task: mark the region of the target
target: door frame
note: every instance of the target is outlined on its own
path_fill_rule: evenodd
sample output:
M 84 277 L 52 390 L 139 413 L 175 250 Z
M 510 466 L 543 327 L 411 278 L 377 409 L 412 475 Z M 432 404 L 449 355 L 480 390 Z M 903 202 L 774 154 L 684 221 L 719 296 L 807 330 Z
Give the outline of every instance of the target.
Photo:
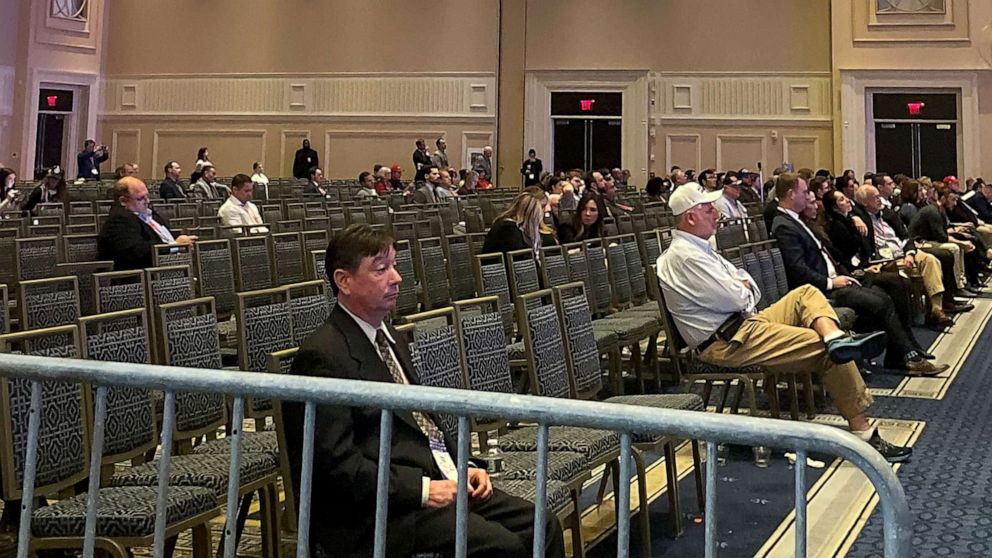
M 871 93 L 880 92 L 907 93 L 956 93 L 958 97 L 958 171 L 961 176 L 979 176 L 981 172 L 981 144 L 979 130 L 978 91 L 978 73 L 973 71 L 916 70 L 911 71 L 891 70 L 840 70 L 841 82 L 841 136 L 842 150 L 841 167 L 854 169 L 858 173 L 869 171 L 875 163 L 875 138 Z
M 527 72 L 525 86 L 525 112 L 524 141 L 526 149 L 533 148 L 544 161 L 547 169 L 554 169 L 553 138 L 553 124 L 551 116 L 551 92 L 623 92 L 621 166 L 630 170 L 635 184 L 643 184 L 647 181 L 649 168 L 648 137 L 649 102 L 649 79 L 647 70 L 536 70 Z
M 21 149 L 23 170 L 28 173 L 33 173 L 35 166 L 35 148 L 38 120 L 38 96 L 42 88 L 50 88 L 72 90 L 74 95 L 73 112 L 67 113 L 67 145 L 64 146 L 65 158 L 62 165 L 67 181 L 72 182 L 77 175 L 77 163 L 74 154 L 82 148 L 82 141 L 88 137 L 96 139 L 98 144 L 102 143 L 96 136 L 98 110 L 97 103 L 101 99 L 100 90 L 99 75 L 85 73 L 43 69 L 31 69 L 31 85 L 24 104 L 26 117 L 25 128 L 27 132 L 22 139 Z

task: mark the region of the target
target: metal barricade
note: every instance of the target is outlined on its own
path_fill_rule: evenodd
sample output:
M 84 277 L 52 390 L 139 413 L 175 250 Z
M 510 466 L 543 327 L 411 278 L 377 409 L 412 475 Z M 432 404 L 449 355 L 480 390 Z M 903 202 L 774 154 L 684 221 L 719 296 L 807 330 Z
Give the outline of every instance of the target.
M 224 557 L 235 558 L 235 528 L 237 503 L 245 397 L 262 397 L 305 402 L 302 473 L 300 490 L 297 558 L 309 557 L 310 488 L 312 479 L 316 405 L 325 404 L 382 409 L 376 512 L 375 558 L 385 557 L 390 451 L 394 410 L 420 410 L 458 415 L 458 485 L 466 486 L 470 449 L 470 416 L 497 416 L 511 420 L 536 422 L 539 426 L 535 510 L 534 557 L 543 556 L 546 507 L 549 425 L 565 425 L 617 431 L 621 433 L 620 479 L 631 478 L 632 433 L 661 433 L 686 439 L 706 440 L 708 457 L 706 470 L 705 557 L 716 557 L 717 469 L 714 465 L 718 442 L 754 446 L 758 445 L 796 449 L 795 492 L 796 556 L 806 556 L 806 456 L 811 450 L 844 458 L 864 472 L 878 493 L 884 524 L 884 555 L 888 558 L 909 556 L 912 521 L 904 491 L 890 465 L 869 445 L 841 429 L 816 424 L 571 400 L 556 400 L 549 406 L 547 398 L 325 378 L 237 372 L 145 365 L 139 365 L 5 354 L 0 359 L 0 374 L 31 380 L 31 406 L 24 471 L 22 509 L 17 558 L 28 558 L 42 399 L 42 382 L 67 381 L 97 386 L 91 456 L 91 471 L 83 553 L 86 558 L 93 558 L 96 535 L 96 493 L 103 450 L 103 427 L 108 387 L 123 386 L 165 391 L 154 545 L 155 558 L 164 557 L 168 481 L 177 391 L 224 394 L 234 398 L 232 442 Z M 468 490 L 459 490 L 456 502 L 456 557 L 467 556 Z M 617 557 L 627 557 L 629 548 L 629 513 L 618 513 L 617 518 Z M 630 503 L 630 483 L 620 482 L 616 507 L 628 511 Z

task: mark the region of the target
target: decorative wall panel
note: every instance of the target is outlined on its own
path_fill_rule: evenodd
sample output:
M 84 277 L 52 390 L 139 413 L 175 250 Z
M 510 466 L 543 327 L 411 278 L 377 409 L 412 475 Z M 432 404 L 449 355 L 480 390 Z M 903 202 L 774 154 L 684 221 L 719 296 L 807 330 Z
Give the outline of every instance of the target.
M 655 121 L 676 120 L 779 120 L 829 122 L 831 118 L 831 80 L 827 73 L 789 74 L 714 74 L 710 73 L 684 74 L 653 73 L 651 77 L 658 98 L 652 108 Z
M 0 116 L 9 116 L 13 114 L 14 83 L 15 69 L 13 66 L 0 66 Z

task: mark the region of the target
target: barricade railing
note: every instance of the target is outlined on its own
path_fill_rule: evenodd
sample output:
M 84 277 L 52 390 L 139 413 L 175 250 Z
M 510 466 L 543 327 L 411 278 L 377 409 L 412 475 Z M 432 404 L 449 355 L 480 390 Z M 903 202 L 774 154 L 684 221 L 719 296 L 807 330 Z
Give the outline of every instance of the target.
M 326 404 L 381 409 L 381 429 L 375 526 L 374 557 L 385 557 L 389 483 L 388 471 L 394 410 L 417 410 L 458 415 L 457 461 L 459 486 L 466 486 L 470 451 L 470 416 L 492 416 L 538 424 L 534 557 L 543 556 L 546 509 L 549 426 L 563 425 L 619 431 L 621 448 L 616 504 L 618 510 L 629 510 L 632 440 L 633 433 L 649 433 L 706 441 L 707 459 L 705 478 L 705 557 L 717 556 L 717 469 L 714 465 L 719 443 L 795 449 L 795 556 L 806 556 L 807 526 L 806 456 L 811 451 L 844 458 L 864 472 L 878 494 L 884 529 L 884 556 L 891 558 L 909 556 L 912 521 L 903 489 L 891 466 L 869 445 L 842 429 L 808 423 L 604 403 L 415 386 L 325 378 L 160 366 L 115 363 L 6 354 L 0 356 L 0 375 L 31 380 L 31 408 L 24 466 L 22 507 L 17 558 L 28 558 L 41 412 L 43 382 L 64 381 L 88 384 L 96 388 L 90 483 L 83 553 L 86 558 L 93 557 L 96 535 L 96 503 L 108 387 L 121 386 L 160 390 L 165 393 L 154 544 L 154 557 L 165 557 L 167 496 L 176 392 L 205 392 L 233 397 L 233 425 L 242 424 L 246 397 L 260 397 L 305 403 L 305 408 L 296 558 L 308 558 L 309 547 L 310 498 L 317 405 Z M 241 428 L 233 428 L 224 556 L 235 557 L 235 528 L 241 452 Z M 460 489 L 456 501 L 456 557 L 467 556 L 468 490 Z M 617 518 L 617 557 L 629 555 L 629 513 L 618 513 Z

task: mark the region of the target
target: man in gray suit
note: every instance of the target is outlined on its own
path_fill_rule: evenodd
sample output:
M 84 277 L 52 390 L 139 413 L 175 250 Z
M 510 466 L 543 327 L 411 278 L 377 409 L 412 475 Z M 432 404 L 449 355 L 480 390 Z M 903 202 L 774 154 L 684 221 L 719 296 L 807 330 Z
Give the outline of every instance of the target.
M 413 202 L 417 204 L 432 204 L 437 202 L 437 197 L 436 190 L 440 181 L 440 174 L 438 169 L 433 166 L 428 166 L 425 176 L 425 182 L 419 187 L 414 192 Z
M 486 146 L 483 150 L 483 157 L 477 162 L 473 168 L 473 170 L 479 174 L 479 179 L 492 183 L 492 158 L 493 150 L 491 146 Z

